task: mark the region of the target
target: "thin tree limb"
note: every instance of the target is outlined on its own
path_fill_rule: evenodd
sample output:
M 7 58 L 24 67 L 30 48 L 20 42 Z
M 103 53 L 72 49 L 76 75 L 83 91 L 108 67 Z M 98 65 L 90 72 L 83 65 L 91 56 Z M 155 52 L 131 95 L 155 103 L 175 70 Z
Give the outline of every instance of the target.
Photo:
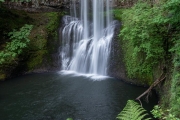
M 165 80 L 166 77 L 163 72 L 160 77 L 158 77 L 160 78 L 156 80 L 146 91 L 136 98 L 136 100 L 139 100 L 140 102 L 140 98 L 147 94 L 148 94 L 147 97 L 148 99 L 149 93 L 156 85 L 158 85 L 161 81 Z

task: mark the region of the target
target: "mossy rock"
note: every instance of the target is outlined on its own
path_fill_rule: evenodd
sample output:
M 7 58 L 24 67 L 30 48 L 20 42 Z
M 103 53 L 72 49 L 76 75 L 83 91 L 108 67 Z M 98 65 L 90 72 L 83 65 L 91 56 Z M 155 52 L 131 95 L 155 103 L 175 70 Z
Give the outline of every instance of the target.
M 42 27 L 38 28 L 33 29 L 32 33 L 31 31 L 30 40 L 31 40 L 30 43 L 30 48 L 29 49 L 34 51 L 35 50 L 41 50 L 46 49 L 47 41 L 47 32 L 43 29 L 45 28 Z
M 0 34 L 1 38 L 0 45 L 0 50 L 3 49 L 6 44 L 5 43 L 9 40 L 7 34 L 14 29 L 18 29 L 24 25 L 25 24 L 31 24 L 34 26 L 29 36 L 30 42 L 28 46 L 22 55 L 19 55 L 16 61 L 20 61 L 18 64 L 21 66 L 20 64 L 23 64 L 25 66 L 21 68 L 26 70 L 22 72 L 33 71 L 37 69 L 45 68 L 50 66 L 52 60 L 51 58 L 51 54 L 55 53 L 57 51 L 58 47 L 58 30 L 60 22 L 61 17 L 64 15 L 64 12 L 47 12 L 31 13 L 23 11 L 15 10 L 9 10 L 4 8 L 0 8 L 0 13 L 2 13 L 2 16 L 0 16 L 0 24 L 1 22 L 0 28 L 2 28 L 2 30 Z M 17 66 L 13 65 L 13 68 L 12 65 L 12 61 L 7 61 L 9 62 L 7 65 L 3 65 L 7 68 L 1 67 L 4 69 L 0 69 L 0 80 L 4 80 L 7 76 L 8 74 L 8 77 L 11 76 L 11 70 L 12 72 L 14 68 L 15 70 Z M 1 73 L 7 73 L 6 75 Z M 22 70 L 18 70 L 19 72 Z
M 29 50 L 30 56 L 28 59 L 27 65 L 28 71 L 32 71 L 39 68 L 46 67 L 45 65 L 50 64 L 50 54 L 56 50 L 53 49 L 57 49 L 56 47 L 58 40 L 57 30 L 58 30 L 61 13 L 55 12 L 50 12 L 48 13 L 44 13 L 40 14 L 38 13 L 32 16 L 35 21 L 35 26 L 31 32 L 30 36 L 29 37 L 30 41 Z M 54 44 L 55 42 L 56 44 Z
M 59 26 L 60 19 L 60 15 L 61 17 L 63 13 L 54 12 L 50 12 L 45 14 L 47 15 L 49 19 L 48 20 L 48 25 L 47 23 L 46 27 L 49 32 L 54 32 L 55 31 L 56 33 L 56 30 Z
M 46 54 L 47 54 L 47 50 L 40 50 L 38 51 L 37 51 L 31 54 L 31 55 L 27 63 L 28 69 L 29 70 L 33 70 L 37 68 L 42 66 L 43 62 L 44 59 Z

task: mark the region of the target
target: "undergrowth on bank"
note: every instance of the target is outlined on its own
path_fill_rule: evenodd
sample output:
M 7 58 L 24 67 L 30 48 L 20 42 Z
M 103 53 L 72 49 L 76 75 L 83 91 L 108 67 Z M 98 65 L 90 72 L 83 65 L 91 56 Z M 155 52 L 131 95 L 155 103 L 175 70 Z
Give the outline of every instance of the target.
M 28 37 L 31 31 L 33 26 L 32 25 L 28 25 L 26 24 L 18 31 L 19 30 L 14 30 L 8 34 L 10 38 L 11 42 L 7 42 L 4 49 L 0 51 L 0 66 L 3 66 L 5 64 L 15 62 L 17 57 L 18 57 L 18 55 L 22 54 L 23 50 L 28 47 L 28 44 L 30 41 Z
M 168 108 L 162 108 L 169 110 L 168 114 L 165 114 L 164 118 L 168 118 L 168 116 L 173 115 L 175 119 L 176 117 L 180 118 L 180 109 L 179 111 L 180 105 L 180 81 L 179 83 L 180 77 L 180 21 L 180 1 L 178 0 L 161 0 L 152 4 L 145 1 L 141 1 L 136 4 L 131 8 L 124 10 L 122 16 L 122 23 L 123 27 L 120 33 L 120 38 L 122 39 L 124 54 L 124 58 L 126 66 L 127 73 L 130 78 L 138 78 L 141 82 L 150 83 L 157 79 L 160 75 L 157 71 L 168 72 L 166 75 L 169 80 L 167 81 L 168 85 L 166 85 L 168 92 L 169 90 L 170 95 L 163 95 L 163 98 L 166 98 L 168 100 L 162 100 L 161 102 L 162 106 Z M 163 105 L 165 103 L 162 101 L 168 101 L 169 105 Z
M 17 68 L 20 72 L 19 73 L 27 71 L 30 72 L 37 68 L 41 68 L 46 66 L 44 65 L 48 65 L 51 63 L 52 59 L 50 59 L 52 53 L 56 51 L 59 44 L 58 43 L 58 30 L 60 22 L 61 17 L 65 14 L 62 10 L 62 12 L 49 12 L 31 13 L 23 11 L 11 9 L 8 9 L 2 5 L 1 7 L 0 5 L 0 15 L 1 13 L 0 20 L 0 34 L 1 38 L 0 43 L 0 80 L 4 80 L 9 77 L 15 72 L 19 72 L 14 70 Z M 29 35 L 24 33 L 27 31 L 25 29 L 21 31 L 21 29 L 23 29 L 26 24 L 30 24 L 33 25 L 33 29 L 31 31 Z M 13 31 L 14 28 L 17 31 Z
M 114 9 L 112 10 L 113 16 L 116 20 L 117 20 L 121 21 L 122 19 L 122 14 L 125 9 Z
M 180 120 L 179 118 L 175 117 L 175 115 L 171 113 L 171 109 L 163 110 L 159 105 L 155 105 L 152 111 L 151 112 L 154 117 L 155 118 L 163 120 Z
M 128 100 L 126 105 L 122 111 L 118 114 L 117 119 L 120 120 L 151 120 L 151 118 L 148 118 L 148 114 L 146 110 L 143 108 L 136 102 L 132 100 Z
M 137 77 L 142 80 L 144 79 L 149 80 L 149 83 L 152 83 L 153 71 L 154 66 L 158 65 L 160 60 L 162 62 L 165 54 L 164 43 L 164 35 L 167 31 L 164 29 L 160 29 L 162 25 L 157 19 L 156 17 L 159 16 L 161 9 L 157 8 L 152 8 L 148 3 L 144 2 L 140 2 L 130 9 L 124 11 L 122 15 L 123 27 L 121 31 L 120 35 L 123 39 L 123 43 L 125 44 L 124 48 L 125 54 L 125 59 L 128 76 L 131 78 L 135 78 Z
M 118 114 L 116 118 L 119 120 L 152 120 L 153 118 L 149 116 L 148 112 L 138 103 L 132 100 L 128 100 L 126 105 L 122 111 Z M 180 120 L 179 118 L 175 117 L 175 115 L 171 113 L 171 109 L 163 110 L 159 105 L 155 105 L 152 111 L 151 112 L 154 118 L 164 120 Z

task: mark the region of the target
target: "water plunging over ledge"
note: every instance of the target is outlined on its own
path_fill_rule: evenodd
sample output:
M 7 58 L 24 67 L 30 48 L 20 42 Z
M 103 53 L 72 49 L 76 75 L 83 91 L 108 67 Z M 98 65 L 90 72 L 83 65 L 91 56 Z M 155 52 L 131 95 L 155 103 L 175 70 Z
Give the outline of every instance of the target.
M 62 70 L 67 70 L 74 71 L 80 73 L 90 74 L 107 75 L 107 72 L 109 57 L 111 49 L 111 42 L 114 34 L 114 30 L 116 25 L 116 22 L 112 20 L 112 15 L 110 12 L 110 7 L 112 3 L 108 0 L 81 0 L 80 7 L 80 13 L 79 17 L 77 12 L 76 5 L 75 1 L 72 1 L 71 16 L 65 16 L 63 17 L 63 21 L 64 25 L 62 30 L 60 32 L 62 44 L 62 46 L 60 50 L 60 55 L 62 67 Z M 92 13 L 93 15 L 90 14 Z
M 144 91 L 146 88 L 139 87 L 127 84 L 117 79 L 105 76 L 109 65 L 109 60 L 111 48 L 111 44 L 113 37 L 115 27 L 117 23 L 111 19 L 110 8 L 110 4 L 108 0 L 81 0 L 80 14 L 76 12 L 76 4 L 72 1 L 72 11 L 71 16 L 64 16 L 63 19 L 64 25 L 60 34 L 62 42 L 62 46 L 60 52 L 61 61 L 63 70 L 69 70 L 64 73 L 64 71 L 56 73 L 52 72 L 35 74 L 28 74 L 0 83 L 0 119 L 3 120 L 65 120 L 68 118 L 73 118 L 73 120 L 115 120 L 118 114 L 124 107 L 127 100 L 135 98 Z M 157 97 L 153 95 L 150 100 L 150 104 L 143 103 L 143 107 L 149 111 L 153 109 L 152 108 L 157 102 Z M 75 72 L 82 73 L 77 75 Z

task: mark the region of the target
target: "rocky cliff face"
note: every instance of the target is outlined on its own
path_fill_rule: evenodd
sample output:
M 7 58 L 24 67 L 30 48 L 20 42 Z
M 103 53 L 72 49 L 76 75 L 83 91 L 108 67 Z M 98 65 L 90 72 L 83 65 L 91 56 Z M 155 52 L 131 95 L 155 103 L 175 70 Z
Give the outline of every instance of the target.
M 5 34 L 0 34 L 0 37 L 3 38 L 3 43 L 1 39 L 0 46 L 0 52 L 4 50 L 5 47 L 7 42 L 10 42 L 8 35 L 9 32 L 13 31 L 13 29 L 19 30 L 24 24 L 28 24 L 33 25 L 33 28 L 31 32 L 29 37 L 30 41 L 28 44 L 27 48 L 23 51 L 21 55 L 17 56 L 15 60 L 11 62 L 5 62 L 5 64 L 0 64 L 0 80 L 3 80 L 29 72 L 40 72 L 54 70 L 58 68 L 57 64 L 52 63 L 56 60 L 53 60 L 55 55 L 58 50 L 58 30 L 61 18 L 64 14 L 63 9 L 59 12 L 46 12 L 46 10 L 42 12 L 26 12 L 17 10 L 7 9 L 3 7 L 4 8 L 0 8 L 0 14 L 1 12 L 0 21 L 0 28 L 2 29 L 2 33 L 4 33 Z M 13 23 L 12 21 L 13 18 Z
M 111 47 L 112 51 L 111 49 L 111 54 L 109 60 L 110 64 L 109 62 L 109 67 L 108 74 L 113 77 L 115 77 L 121 79 L 126 79 L 125 68 L 123 60 L 123 52 L 121 46 L 120 40 L 119 40 L 120 38 L 118 37 L 121 25 L 122 24 L 118 21 L 115 22 L 117 22 L 115 30 L 114 36 Z
M 80 3 L 80 0 L 29 0 L 29 2 L 25 1 L 19 1 L 13 2 L 9 0 L 5 0 L 5 2 L 3 4 L 7 6 L 8 8 L 13 9 L 18 9 L 27 11 L 32 12 L 36 12 L 44 10 L 49 11 L 58 11 L 58 9 L 69 9 L 71 5 L 72 1 L 75 1 L 77 5 L 78 4 Z M 133 5 L 136 1 L 130 2 L 125 1 L 127 0 L 123 1 L 115 0 L 110 0 L 111 3 L 112 1 L 112 7 L 129 7 Z
M 4 1 L 6 2 L 3 2 L 4 6 L 5 6 L 10 9 L 15 9 L 22 10 L 30 12 L 37 12 L 48 11 L 46 12 L 51 11 L 58 11 L 62 9 L 68 9 L 70 6 L 70 1 L 68 0 L 32 0 L 28 2 L 23 1 L 23 2 L 20 1 L 16 2 L 12 2 L 8 0 Z
M 31 39 L 31 46 L 29 54 L 30 55 L 25 57 L 27 57 L 25 61 L 23 60 L 18 66 L 20 67 L 12 68 L 16 70 L 15 75 L 19 74 L 16 72 L 19 71 L 24 73 L 28 71 L 33 72 L 40 72 L 52 70 L 58 70 L 56 69 L 60 66 L 57 66 L 58 60 L 57 62 L 58 57 L 57 50 L 58 46 L 56 46 L 58 42 L 56 38 L 53 41 L 53 37 L 58 37 L 53 35 L 56 35 L 57 31 L 54 29 L 58 27 L 59 26 L 54 26 L 53 30 L 52 28 L 51 30 L 51 26 L 56 25 L 56 22 L 59 23 L 61 22 L 55 20 L 60 20 L 55 18 L 53 22 L 52 23 L 53 17 L 54 16 L 58 17 L 57 16 L 56 14 L 51 14 L 51 12 L 48 16 L 43 14 L 44 13 L 37 14 L 37 11 L 38 12 L 61 11 L 65 9 L 69 9 L 71 4 L 70 5 L 70 0 L 45 0 L 39 1 L 33 0 L 30 2 L 11 2 L 7 1 L 3 3 L 5 6 L 11 9 L 15 9 L 22 10 L 29 12 L 33 12 L 34 13 L 30 13 L 26 16 L 32 17 L 32 20 L 36 20 L 35 25 L 36 28 L 31 32 L 35 34 L 30 35 Z M 118 35 L 120 30 L 120 23 L 118 23 L 115 32 L 115 36 L 111 47 L 112 47 L 111 55 L 110 59 L 109 72 L 108 72 L 110 76 L 118 78 L 126 79 L 124 63 L 123 62 L 123 54 L 121 49 L 121 45 L 119 41 Z M 8 71 L 4 73 L 6 74 L 0 76 L 0 80 L 1 79 L 5 78 L 5 76 L 10 76 L 11 72 L 14 73 L 11 70 L 9 74 Z M 48 27 L 51 31 L 47 31 L 47 25 Z M 78 5 L 80 0 L 76 0 Z M 44 46 L 43 48 L 40 47 L 43 45 Z M 42 48 L 40 50 L 36 48 Z M 49 56 L 45 58 L 44 56 Z M 23 65 L 20 64 L 23 63 Z M 50 61 L 51 63 L 48 62 Z

